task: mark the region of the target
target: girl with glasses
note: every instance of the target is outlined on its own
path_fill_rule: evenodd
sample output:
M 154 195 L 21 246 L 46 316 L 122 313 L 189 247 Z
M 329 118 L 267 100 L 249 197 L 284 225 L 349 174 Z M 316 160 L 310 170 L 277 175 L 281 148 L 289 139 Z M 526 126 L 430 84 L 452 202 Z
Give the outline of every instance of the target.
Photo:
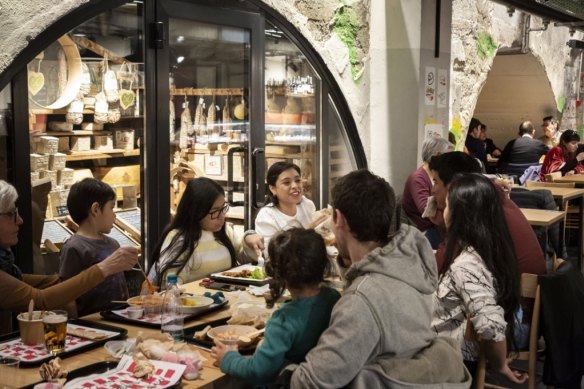
M 225 223 L 225 217 L 230 205 L 226 202 L 223 188 L 213 180 L 203 177 L 189 180 L 179 203 L 176 214 L 171 222 L 165 229 L 159 242 L 155 248 L 151 260 L 151 266 L 148 277 L 156 285 L 164 284 L 167 275 L 175 273 L 185 283 L 206 277 L 212 273 L 227 270 L 240 264 L 239 257 L 246 257 L 253 258 L 260 238 L 257 234 L 248 234 L 245 239 L 249 243 L 249 247 L 245 246 L 242 238 L 236 235 L 232 227 Z

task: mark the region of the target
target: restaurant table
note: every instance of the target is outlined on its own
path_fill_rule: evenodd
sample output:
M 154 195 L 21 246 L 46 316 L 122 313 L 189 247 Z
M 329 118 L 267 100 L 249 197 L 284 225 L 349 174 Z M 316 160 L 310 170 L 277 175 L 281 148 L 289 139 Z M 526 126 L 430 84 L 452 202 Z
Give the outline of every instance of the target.
M 572 174 L 574 175 L 569 175 L 557 178 L 554 179 L 553 182 L 562 183 L 566 183 L 566 182 L 570 183 L 573 182 L 578 187 L 584 187 L 584 174 Z
M 209 352 L 203 349 L 198 349 L 206 360 L 199 380 L 182 380 L 182 388 L 207 388 L 222 387 L 229 384 L 230 377 L 221 372 L 218 367 L 213 366 L 214 361 L 210 356 Z M 71 371 L 98 362 L 117 360 L 107 352 L 102 345 L 93 349 L 68 357 L 62 359 L 62 365 L 66 370 Z M 160 333 L 160 329 L 155 329 L 123 323 L 105 320 L 99 313 L 84 316 L 83 319 L 107 324 L 127 329 L 128 333 L 127 338 L 135 338 L 140 331 L 146 338 L 149 334 Z M 197 318 L 191 321 L 185 322 L 185 328 L 196 326 L 210 321 L 229 317 L 229 309 L 222 309 Z M 29 385 L 41 381 L 39 373 L 39 366 L 35 367 L 21 367 L 19 371 L 22 380 L 21 385 Z M 185 289 L 189 293 L 201 295 L 208 290 L 198 285 L 198 281 L 182 285 L 180 289 Z M 224 294 L 229 301 L 229 305 L 233 305 L 237 300 L 237 292 L 234 293 L 224 292 Z M 3 382 L 3 378 L 0 376 L 0 388 L 3 384 L 10 385 L 10 382 Z M 261 299 L 263 302 L 263 297 L 256 297 L 249 295 L 253 299 Z
M 578 237 L 578 266 L 581 268 L 583 262 L 584 238 L 584 189 L 578 188 L 566 188 L 549 186 L 538 186 L 535 184 L 534 186 L 526 187 L 518 187 L 514 186 L 513 189 L 538 190 L 544 189 L 550 191 L 556 202 L 556 203 L 561 211 L 566 211 L 567 207 L 568 201 L 580 198 L 579 207 L 579 217 L 578 226 L 579 230 Z
M 546 251 L 548 239 L 548 231 L 549 227 L 556 223 L 564 221 L 566 213 L 565 211 L 559 211 L 536 209 L 520 208 L 521 211 L 532 226 L 540 227 L 544 229 L 545 241 L 545 245 L 544 250 Z M 562 230 L 562 232 L 562 242 L 564 239 Z

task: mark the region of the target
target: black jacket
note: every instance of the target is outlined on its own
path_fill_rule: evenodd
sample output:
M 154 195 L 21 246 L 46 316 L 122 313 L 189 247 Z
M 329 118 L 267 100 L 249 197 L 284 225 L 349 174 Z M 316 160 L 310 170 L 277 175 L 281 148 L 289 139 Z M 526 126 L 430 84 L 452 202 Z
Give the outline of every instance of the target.
M 541 289 L 541 326 L 546 343 L 545 359 L 543 376 L 543 380 L 545 384 L 567 389 L 576 388 L 580 389 L 581 378 L 584 374 L 584 278 L 581 272 L 571 263 L 566 261 L 554 273 L 538 276 Z

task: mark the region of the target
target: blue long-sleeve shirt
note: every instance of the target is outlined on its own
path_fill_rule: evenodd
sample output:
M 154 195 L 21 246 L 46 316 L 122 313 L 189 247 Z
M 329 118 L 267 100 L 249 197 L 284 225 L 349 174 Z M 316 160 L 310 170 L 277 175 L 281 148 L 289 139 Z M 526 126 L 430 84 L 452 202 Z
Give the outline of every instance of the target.
M 280 370 L 285 361 L 296 363 L 304 361 L 306 355 L 316 344 L 322 332 L 328 327 L 331 313 L 333 307 L 341 295 L 335 290 L 327 287 L 323 287 L 318 295 L 310 297 L 299 297 L 285 304 L 273 314 L 272 318 L 267 322 L 264 341 L 256 350 L 252 358 L 246 358 L 234 351 L 226 352 L 220 367 L 223 372 L 254 384 L 266 383 L 272 381 Z

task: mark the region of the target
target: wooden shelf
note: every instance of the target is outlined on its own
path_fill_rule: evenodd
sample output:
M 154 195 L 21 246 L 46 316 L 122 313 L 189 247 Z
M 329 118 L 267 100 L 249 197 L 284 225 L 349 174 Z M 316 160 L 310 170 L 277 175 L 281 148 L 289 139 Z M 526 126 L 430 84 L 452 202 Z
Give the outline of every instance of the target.
M 180 88 L 178 89 L 171 89 L 170 93 L 171 95 L 190 96 L 210 96 L 214 95 L 218 96 L 239 95 L 243 95 L 243 88 Z
M 49 131 L 42 133 L 32 133 L 31 136 L 52 136 L 56 137 L 61 136 L 83 136 L 106 135 L 110 135 L 113 131 L 105 130 L 75 130 L 73 131 Z
M 99 151 L 95 150 L 85 151 L 71 151 L 67 152 L 66 161 L 75 161 L 88 160 L 102 158 L 110 158 L 127 157 L 140 156 L 140 149 L 129 150 L 113 149 L 108 151 Z

